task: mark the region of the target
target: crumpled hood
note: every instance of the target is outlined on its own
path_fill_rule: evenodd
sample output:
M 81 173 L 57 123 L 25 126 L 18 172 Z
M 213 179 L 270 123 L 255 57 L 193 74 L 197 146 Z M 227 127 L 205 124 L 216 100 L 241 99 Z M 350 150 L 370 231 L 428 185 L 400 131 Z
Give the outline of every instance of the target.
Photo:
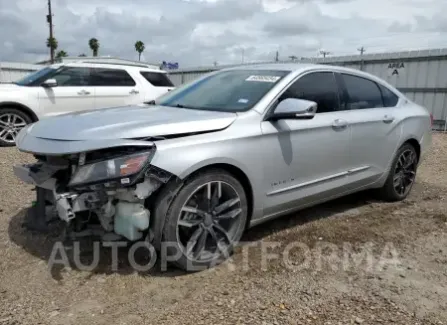
M 74 141 L 85 140 L 126 139 L 182 134 L 220 130 L 229 126 L 237 117 L 237 113 L 206 111 L 160 106 L 137 105 L 131 106 L 88 111 L 45 118 L 29 127 L 26 133 L 34 137 L 58 140 L 70 140 Z

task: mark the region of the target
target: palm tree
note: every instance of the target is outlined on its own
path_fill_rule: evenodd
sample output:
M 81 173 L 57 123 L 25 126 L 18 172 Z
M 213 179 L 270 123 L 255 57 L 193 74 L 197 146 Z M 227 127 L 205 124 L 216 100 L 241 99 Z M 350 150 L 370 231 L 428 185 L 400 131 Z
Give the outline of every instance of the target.
M 140 62 L 142 52 L 145 50 L 145 46 L 143 42 L 141 41 L 137 41 L 135 44 L 135 50 L 138 52 L 139 56 L 139 60 Z
M 46 44 L 49 49 L 50 47 L 50 51 L 51 63 L 54 63 L 54 53 L 58 46 L 58 44 L 57 40 L 53 37 L 48 37 L 47 40 Z
M 56 50 L 58 46 L 58 40 L 57 42 L 56 38 L 52 37 L 51 39 L 50 37 L 47 39 L 46 46 L 51 49 Z
M 61 50 L 57 52 L 56 57 L 58 59 L 60 59 L 64 57 L 68 57 L 68 53 L 63 50 Z
M 100 47 L 99 41 L 95 38 L 91 38 L 89 41 L 89 46 L 93 53 L 93 56 L 98 56 L 99 47 Z

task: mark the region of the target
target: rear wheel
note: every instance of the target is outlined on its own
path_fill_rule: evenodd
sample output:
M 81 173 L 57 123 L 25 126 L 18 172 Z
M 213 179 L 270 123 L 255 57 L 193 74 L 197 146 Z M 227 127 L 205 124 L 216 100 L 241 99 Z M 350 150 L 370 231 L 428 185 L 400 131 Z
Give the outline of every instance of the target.
M 407 143 L 402 146 L 398 151 L 394 159 L 387 179 L 385 184 L 381 190 L 382 197 L 388 201 L 400 201 L 405 199 L 410 192 L 415 180 L 418 162 L 418 158 L 416 150 L 412 145 Z
M 20 130 L 28 124 L 32 123 L 32 119 L 25 113 L 19 110 L 12 108 L 2 108 L 0 111 L 0 146 L 14 146 L 16 138 Z
M 240 182 L 225 170 L 214 169 L 192 176 L 182 187 L 173 201 L 166 216 L 165 226 L 163 232 L 163 242 L 167 248 L 167 253 L 171 261 L 175 255 L 176 259 L 172 262 L 179 267 L 188 271 L 196 271 L 210 267 L 222 262 L 230 255 L 234 247 L 239 241 L 244 231 L 247 218 L 247 201 L 245 192 Z

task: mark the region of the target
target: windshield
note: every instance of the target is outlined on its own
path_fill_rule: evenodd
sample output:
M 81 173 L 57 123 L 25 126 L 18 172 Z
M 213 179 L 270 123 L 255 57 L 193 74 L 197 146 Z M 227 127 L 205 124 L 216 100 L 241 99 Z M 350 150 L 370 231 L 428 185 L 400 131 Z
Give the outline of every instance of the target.
M 15 82 L 15 84 L 23 86 L 28 86 L 33 85 L 36 81 L 40 80 L 45 81 L 46 79 L 45 77 L 56 71 L 55 69 L 50 67 L 47 67 L 42 69 L 35 72 L 29 74 L 23 78 L 18 81 Z
M 239 112 L 246 111 L 253 107 L 275 85 L 286 75 L 290 72 L 286 71 L 261 70 L 227 70 L 204 78 L 198 81 L 181 87 L 159 98 L 155 103 L 159 105 L 195 109 L 234 112 Z

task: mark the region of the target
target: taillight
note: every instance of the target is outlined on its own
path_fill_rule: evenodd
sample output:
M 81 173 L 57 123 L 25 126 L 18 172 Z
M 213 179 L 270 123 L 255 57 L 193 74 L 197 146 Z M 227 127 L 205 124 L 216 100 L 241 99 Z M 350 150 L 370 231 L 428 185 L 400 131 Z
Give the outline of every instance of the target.
M 430 118 L 431 126 L 433 126 L 434 120 L 433 115 L 434 114 L 430 113 Z

